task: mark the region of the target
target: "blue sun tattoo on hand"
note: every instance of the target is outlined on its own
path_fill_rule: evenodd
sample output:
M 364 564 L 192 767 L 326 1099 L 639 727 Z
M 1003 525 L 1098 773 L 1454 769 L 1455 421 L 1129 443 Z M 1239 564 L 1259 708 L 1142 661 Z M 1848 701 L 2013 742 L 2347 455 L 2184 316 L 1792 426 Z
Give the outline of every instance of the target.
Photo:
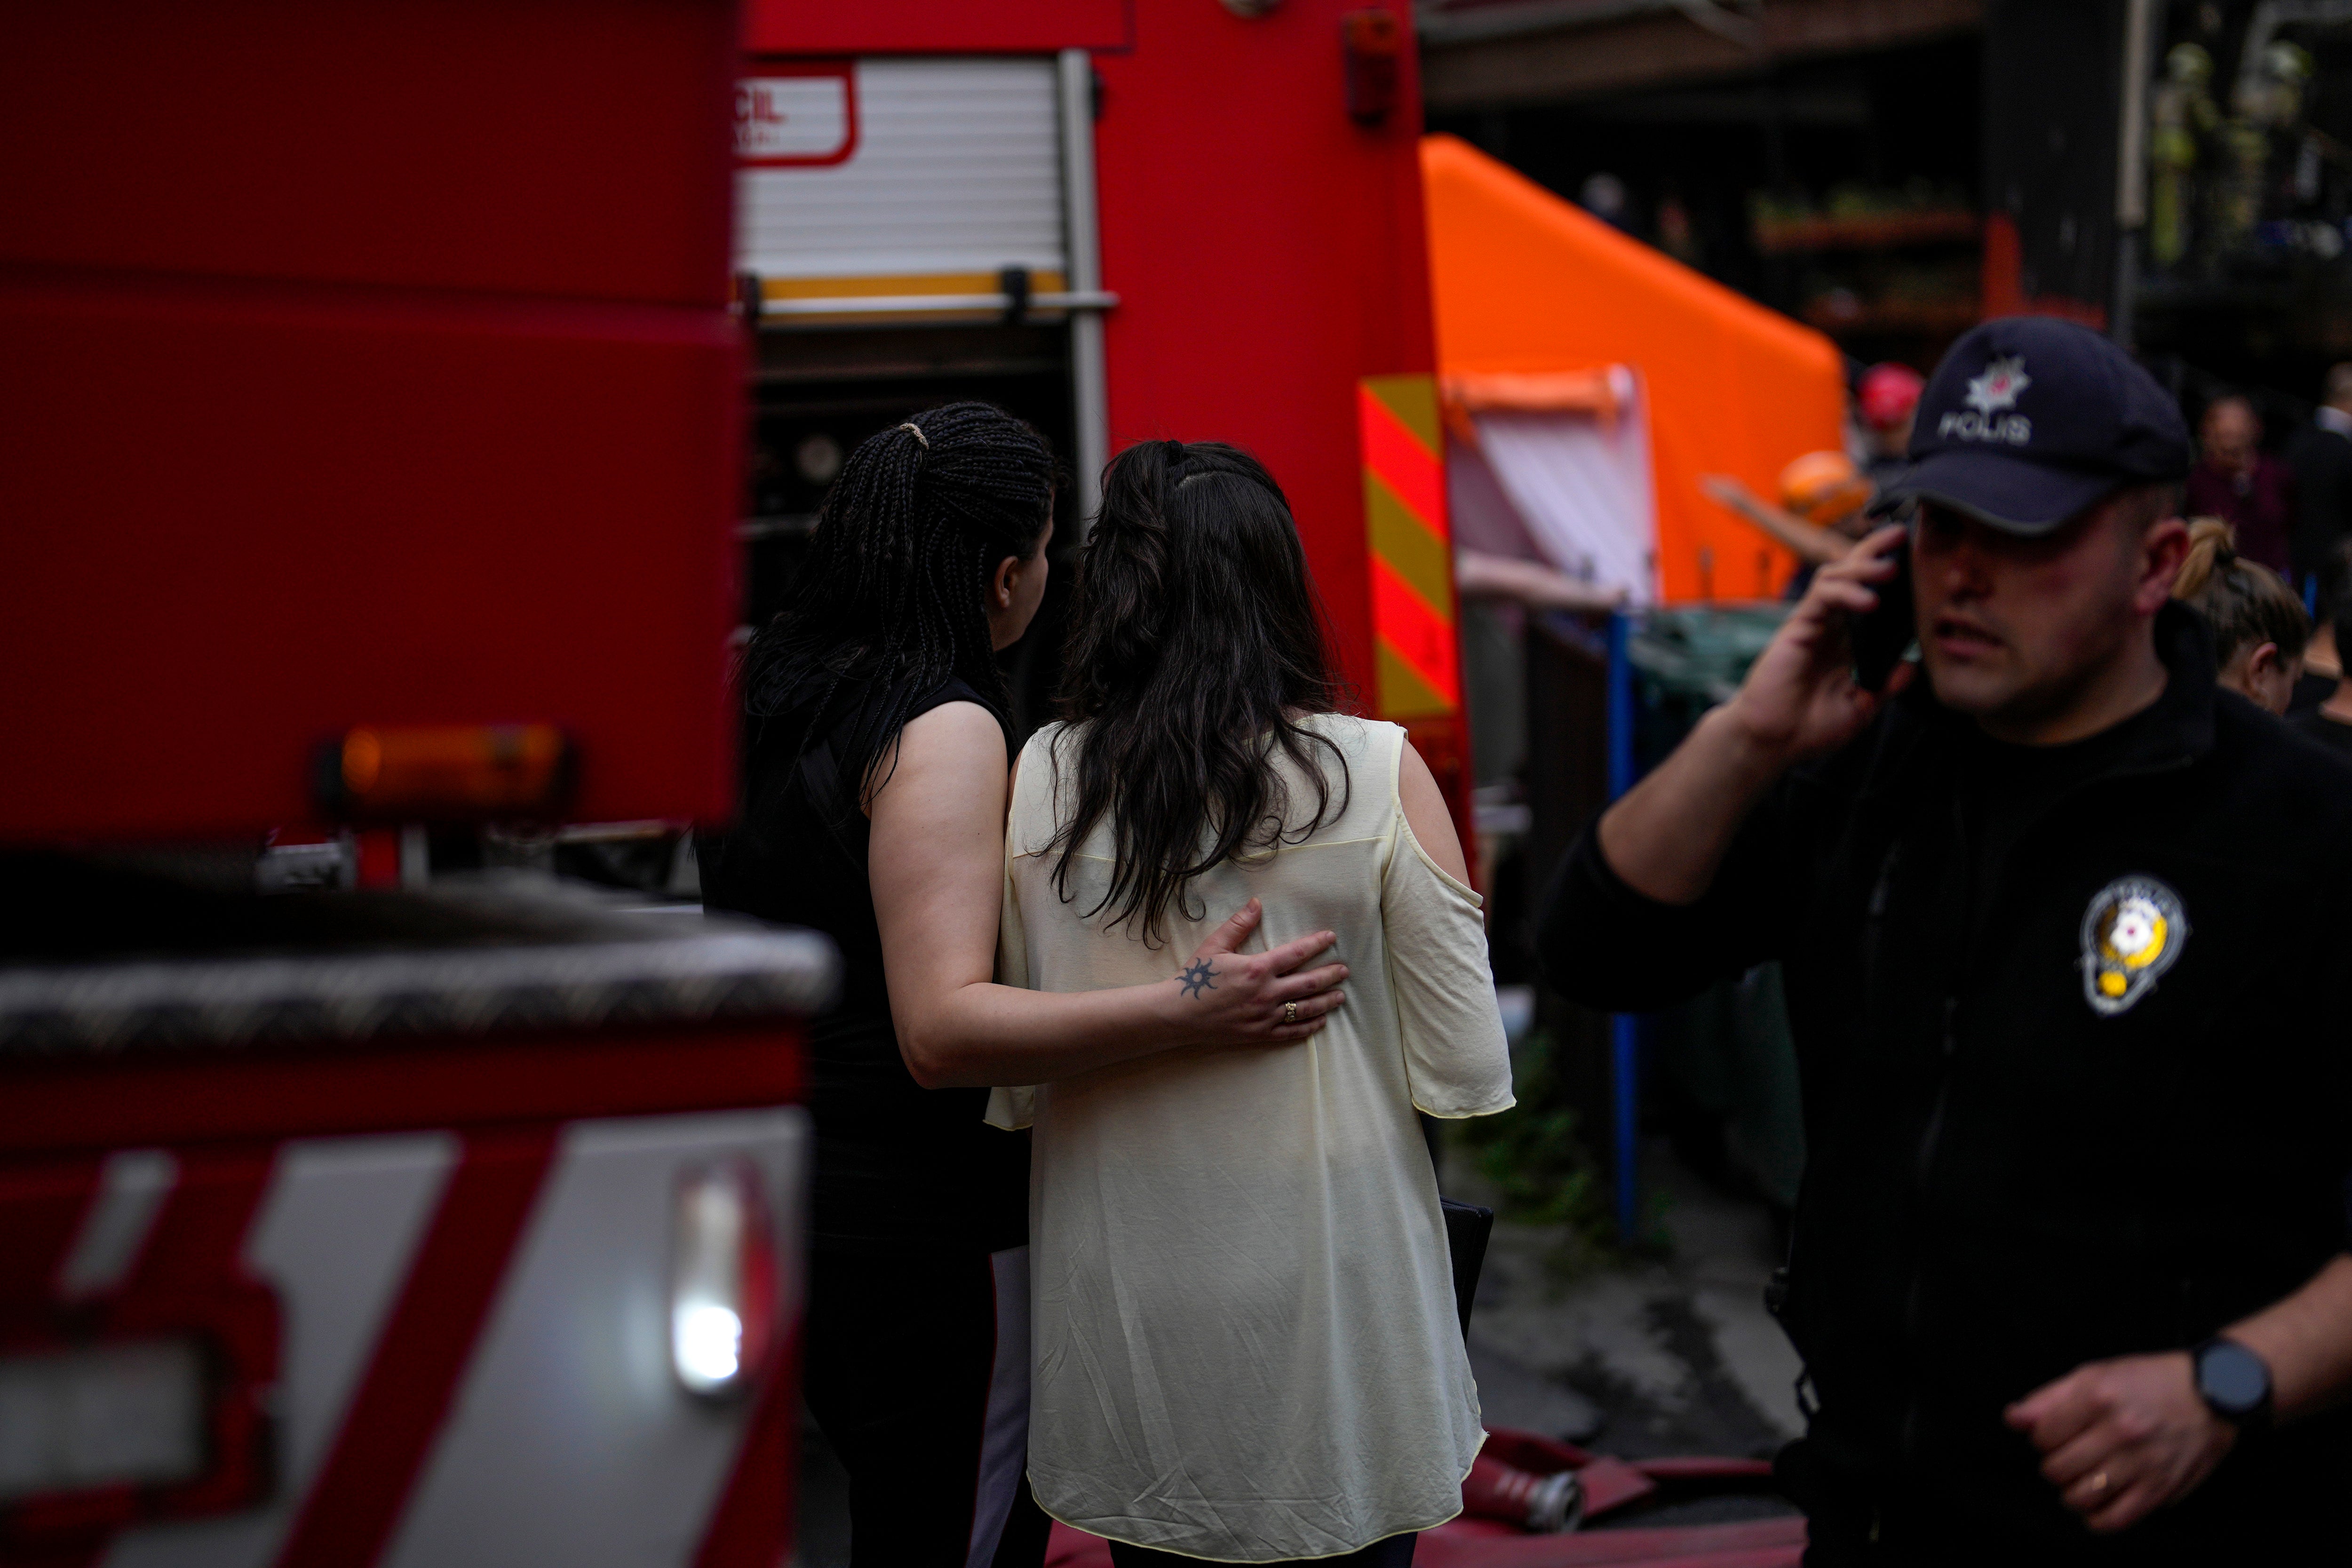
M 1187 996 L 1197 995 L 1202 989 L 1214 989 L 1213 964 L 1207 961 L 1201 961 L 1189 966 L 1180 977 L 1180 984 Z

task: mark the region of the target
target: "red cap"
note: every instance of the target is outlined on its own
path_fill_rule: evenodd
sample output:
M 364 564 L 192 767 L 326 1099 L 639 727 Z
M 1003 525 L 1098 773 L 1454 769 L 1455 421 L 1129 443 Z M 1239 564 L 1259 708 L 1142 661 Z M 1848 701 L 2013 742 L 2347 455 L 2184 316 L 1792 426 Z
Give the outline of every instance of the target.
M 1924 386 L 1924 379 L 1907 365 L 1889 362 L 1871 366 L 1860 379 L 1857 400 L 1863 419 L 1874 429 L 1886 430 L 1897 426 L 1915 412 Z

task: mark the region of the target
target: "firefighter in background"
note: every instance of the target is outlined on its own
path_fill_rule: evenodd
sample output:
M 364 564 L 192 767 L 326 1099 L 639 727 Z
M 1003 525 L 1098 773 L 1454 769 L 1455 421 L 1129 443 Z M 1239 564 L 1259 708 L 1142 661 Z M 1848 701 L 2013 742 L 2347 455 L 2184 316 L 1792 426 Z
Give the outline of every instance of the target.
M 1702 492 L 1750 523 L 1797 556 L 1801 565 L 1789 591 L 1791 597 L 1801 595 L 1815 569 L 1842 559 L 1868 530 L 1866 512 L 1875 488 L 1844 453 L 1824 450 L 1801 455 L 1785 467 L 1780 477 L 1780 505 L 1772 506 L 1730 475 L 1706 475 L 1699 480 Z
M 2195 224 L 2195 174 L 2201 143 L 2220 124 L 2220 113 L 2209 92 L 2213 63 L 2207 50 L 2193 42 L 2178 44 L 2166 55 L 2165 76 L 2151 93 L 2150 178 L 2148 230 L 2151 258 L 2159 269 L 2175 267 L 2187 256 Z

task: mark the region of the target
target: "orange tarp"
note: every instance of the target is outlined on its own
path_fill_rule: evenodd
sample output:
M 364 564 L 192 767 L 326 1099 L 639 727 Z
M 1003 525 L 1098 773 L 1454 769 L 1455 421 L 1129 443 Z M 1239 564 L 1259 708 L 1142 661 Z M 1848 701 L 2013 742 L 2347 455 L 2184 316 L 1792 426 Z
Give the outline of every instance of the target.
M 1777 595 L 1795 566 L 1791 557 L 1697 490 L 1701 473 L 1728 472 L 1765 497 L 1777 497 L 1780 469 L 1805 451 L 1842 448 L 1845 380 L 1840 353 L 1825 336 L 1747 299 L 1608 226 L 1455 138 L 1434 134 L 1422 143 L 1440 375 L 1450 378 L 1496 374 L 1553 375 L 1624 363 L 1641 376 L 1653 454 L 1662 586 L 1667 602 Z

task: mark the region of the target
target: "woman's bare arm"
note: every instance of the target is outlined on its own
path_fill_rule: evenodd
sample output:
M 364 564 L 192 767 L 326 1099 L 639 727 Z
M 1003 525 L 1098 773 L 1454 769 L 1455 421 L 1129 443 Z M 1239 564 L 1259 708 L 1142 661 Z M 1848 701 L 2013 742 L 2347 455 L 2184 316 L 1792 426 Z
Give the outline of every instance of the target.
M 1466 886 L 1470 880 L 1464 850 L 1442 791 L 1423 757 L 1409 742 L 1404 745 L 1399 763 L 1398 793 L 1408 826 L 1428 857 L 1445 872 Z
M 979 705 L 961 701 L 936 708 L 906 725 L 894 769 L 870 800 L 869 871 L 896 1031 L 910 1074 L 924 1087 L 1026 1085 L 1187 1045 L 1285 1044 L 1307 1037 L 1340 1001 L 1344 965 L 1300 967 L 1332 945 L 1333 933 L 1321 931 L 1257 955 L 1236 952 L 1260 918 L 1255 903 L 1234 915 L 1185 965 L 1171 960 L 1169 979 L 1153 984 L 1062 994 L 993 984 L 1009 790 L 998 721 Z M 1297 1002 L 1298 1022 L 1286 1022 L 1283 1004 Z

